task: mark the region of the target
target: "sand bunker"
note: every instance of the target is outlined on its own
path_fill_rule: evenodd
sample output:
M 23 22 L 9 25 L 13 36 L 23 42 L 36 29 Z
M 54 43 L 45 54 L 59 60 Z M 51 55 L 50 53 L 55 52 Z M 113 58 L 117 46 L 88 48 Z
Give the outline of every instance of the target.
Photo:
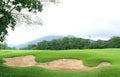
M 21 67 L 32 66 L 37 66 L 49 69 L 56 70 L 85 70 L 97 68 L 105 66 L 111 66 L 111 64 L 107 62 L 103 62 L 98 65 L 99 66 L 93 67 L 89 67 L 84 65 L 82 61 L 83 60 L 71 59 L 62 59 L 56 60 L 49 62 L 44 63 L 38 62 L 35 61 L 35 56 L 31 55 L 26 55 L 28 56 L 24 56 L 9 58 L 4 58 L 5 61 L 7 61 L 3 64 L 10 66 L 17 66 Z

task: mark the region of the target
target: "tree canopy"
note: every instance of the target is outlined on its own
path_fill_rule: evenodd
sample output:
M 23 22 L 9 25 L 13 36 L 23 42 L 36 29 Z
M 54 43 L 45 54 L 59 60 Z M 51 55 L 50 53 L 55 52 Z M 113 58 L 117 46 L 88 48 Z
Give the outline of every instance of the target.
M 51 41 L 46 41 L 46 40 L 36 43 L 38 44 L 33 44 L 26 46 L 28 47 L 22 48 L 20 49 L 31 49 L 34 50 L 32 49 L 37 50 L 59 50 L 74 49 L 96 49 L 111 48 L 120 48 L 120 37 L 112 37 L 111 39 L 107 40 L 96 40 L 98 41 L 87 39 L 74 37 L 70 38 L 66 37 L 63 38 L 50 40 Z
M 6 35 L 8 35 L 8 28 L 11 28 L 13 31 L 15 28 L 17 19 L 15 18 L 18 16 L 18 12 L 19 13 L 23 10 L 21 9 L 26 9 L 30 12 L 35 12 L 33 13 L 41 12 L 43 8 L 43 4 L 41 2 L 45 0 L 0 0 L 0 42 L 3 42 L 5 39 Z M 55 0 L 49 0 L 47 1 L 56 2 L 56 0 Z

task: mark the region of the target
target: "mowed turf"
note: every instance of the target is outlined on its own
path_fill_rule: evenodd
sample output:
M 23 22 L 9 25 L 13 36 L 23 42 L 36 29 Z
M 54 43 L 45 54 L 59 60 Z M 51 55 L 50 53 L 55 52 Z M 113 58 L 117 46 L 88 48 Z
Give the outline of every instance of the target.
M 87 49 L 85 50 L 0 50 L 0 77 L 120 77 L 120 49 Z M 36 61 L 39 62 L 47 62 L 59 59 L 78 59 L 83 60 L 84 65 L 91 66 L 96 66 L 100 63 L 102 62 L 106 62 L 106 61 L 111 63 L 112 65 L 113 66 L 108 66 L 94 69 L 88 70 L 55 70 L 51 70 L 38 67 L 34 66 L 30 67 L 10 67 L 3 64 L 4 63 L 3 58 L 8 57 L 22 56 L 25 55 L 34 55 L 36 57 Z

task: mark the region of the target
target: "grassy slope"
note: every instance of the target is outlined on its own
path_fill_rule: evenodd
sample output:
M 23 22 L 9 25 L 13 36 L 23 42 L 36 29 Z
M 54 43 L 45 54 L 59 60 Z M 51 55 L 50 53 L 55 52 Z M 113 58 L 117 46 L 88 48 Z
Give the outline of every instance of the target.
M 39 51 L 32 50 L 26 51 L 28 50 L 23 51 L 17 50 L 16 51 L 10 50 L 1 50 L 0 53 L 0 77 L 120 77 L 120 49 L 93 49 L 89 50 L 89 49 L 87 50 L 63 50 L 55 51 L 57 50 L 52 51 L 48 50 L 42 51 L 43 50 Z M 101 62 L 103 61 L 107 61 L 113 64 L 111 65 L 113 66 L 104 67 L 90 70 L 84 71 L 66 71 L 50 70 L 38 67 L 10 67 L 3 65 L 4 60 L 3 62 L 2 58 L 7 57 L 19 56 L 23 55 L 27 55 L 30 54 L 36 56 L 36 61 L 41 62 L 46 62 L 58 59 L 65 58 L 69 58 L 82 59 L 85 65 L 91 66 L 95 66 Z

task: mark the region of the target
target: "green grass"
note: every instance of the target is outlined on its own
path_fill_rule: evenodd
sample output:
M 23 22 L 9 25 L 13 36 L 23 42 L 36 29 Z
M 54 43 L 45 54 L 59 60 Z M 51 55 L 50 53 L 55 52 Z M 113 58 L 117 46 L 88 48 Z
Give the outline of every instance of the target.
M 120 49 L 87 49 L 85 50 L 0 50 L 0 77 L 120 77 Z M 50 70 L 38 67 L 9 67 L 2 64 L 4 63 L 3 58 L 8 57 L 22 56 L 23 55 L 32 55 L 36 56 L 36 61 L 41 62 L 47 62 L 58 59 L 67 58 L 78 59 L 83 60 L 83 63 L 88 66 L 95 66 L 104 61 L 110 62 L 113 65 L 111 66 L 110 66 L 99 68 L 88 70 L 70 70 L 65 71 L 67 70 Z

